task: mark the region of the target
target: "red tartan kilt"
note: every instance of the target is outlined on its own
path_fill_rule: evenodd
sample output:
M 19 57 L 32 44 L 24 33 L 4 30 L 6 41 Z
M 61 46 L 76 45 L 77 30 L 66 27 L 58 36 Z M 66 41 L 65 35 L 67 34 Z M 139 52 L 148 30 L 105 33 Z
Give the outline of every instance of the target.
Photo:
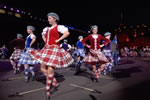
M 11 55 L 10 58 L 10 60 L 14 60 L 17 61 L 20 57 L 20 55 L 23 50 L 19 49 L 15 49 Z
M 29 52 L 31 57 L 39 62 L 39 63 L 44 64 L 48 66 L 51 66 L 55 68 L 62 68 L 67 67 L 73 63 L 73 59 L 71 55 L 69 55 L 71 54 L 65 51 L 65 50 L 61 48 L 57 45 L 53 45 L 49 46 L 45 46 L 43 49 L 39 50 L 32 50 Z
M 87 63 L 92 64 L 101 63 L 102 64 L 110 62 L 109 61 L 106 57 L 101 51 L 100 49 L 98 50 L 94 50 L 90 49 L 89 53 L 84 57 L 83 61 Z

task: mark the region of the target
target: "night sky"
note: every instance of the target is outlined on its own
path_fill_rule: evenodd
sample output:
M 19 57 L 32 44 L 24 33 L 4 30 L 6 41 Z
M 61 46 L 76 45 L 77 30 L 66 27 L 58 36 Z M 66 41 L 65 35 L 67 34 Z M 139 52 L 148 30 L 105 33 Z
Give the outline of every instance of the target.
M 23 10 L 31 12 L 31 13 L 41 17 L 47 19 L 46 17 L 47 13 L 52 11 L 58 13 L 60 16 L 60 22 L 61 24 L 72 25 L 81 28 L 85 29 L 90 27 L 92 24 L 96 24 L 100 26 L 108 27 L 117 26 L 120 24 L 120 20 L 121 14 L 122 12 L 123 19 L 123 23 L 128 25 L 133 24 L 149 24 L 150 22 L 149 17 L 150 19 L 150 8 L 147 4 L 146 6 L 146 2 L 142 3 L 143 2 L 138 3 L 137 1 L 135 2 L 122 2 L 124 1 L 118 2 L 109 2 L 111 1 L 102 2 L 99 0 L 89 0 L 91 1 L 85 0 L 67 0 L 69 1 L 61 0 L 15 0 L 3 0 L 3 3 L 7 4 L 13 7 L 19 8 Z
M 47 13 L 51 12 L 55 12 L 59 14 L 60 18 L 60 22 L 58 23 L 65 25 L 72 26 L 78 29 L 82 30 L 86 32 L 90 29 L 91 25 L 95 25 L 95 24 L 99 26 L 99 32 L 109 31 L 113 28 L 118 28 L 121 22 L 125 25 L 131 25 L 146 24 L 150 24 L 150 8 L 147 4 L 149 3 L 143 2 L 126 2 L 122 2 L 124 1 L 118 2 L 114 2 L 106 1 L 105 3 L 100 1 L 92 0 L 89 1 L 85 0 L 80 1 L 74 0 L 65 1 L 63 0 L 33 0 L 1 0 L 0 3 L 2 3 L 12 7 L 20 9 L 32 13 L 32 15 L 40 17 L 43 19 L 47 20 Z M 30 23 L 26 23 L 21 26 L 20 24 L 20 26 L 17 23 L 10 26 L 14 26 L 13 29 L 9 27 L 10 29 L 15 31 L 14 27 L 18 25 L 20 28 L 18 28 L 18 30 L 25 33 L 26 29 L 26 25 L 34 23 L 34 22 Z M 47 23 L 43 24 L 45 25 L 39 23 L 38 25 L 39 29 L 38 34 L 40 34 L 43 28 L 49 24 Z M 3 28 L 6 27 L 8 28 L 7 25 L 1 25 Z M 6 40 L 11 40 L 11 35 L 13 34 L 9 34 L 10 38 Z M 8 20 L 9 19 L 5 19 L 4 18 L 3 23 Z M 11 23 L 10 19 L 8 23 L 12 24 Z M 25 27 L 23 31 L 22 27 Z M 122 17 L 122 22 L 121 20 Z M 81 34 L 76 34 L 79 35 Z

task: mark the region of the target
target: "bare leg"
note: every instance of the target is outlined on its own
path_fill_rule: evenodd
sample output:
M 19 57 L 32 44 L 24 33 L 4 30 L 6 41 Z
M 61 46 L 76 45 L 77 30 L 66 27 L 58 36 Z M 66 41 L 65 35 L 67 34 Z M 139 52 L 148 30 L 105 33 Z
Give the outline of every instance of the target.
M 101 73 L 104 69 L 105 68 L 105 64 L 101 64 L 99 68 L 98 69 L 98 77 L 99 77 Z
M 41 71 L 45 74 L 43 75 L 47 75 L 47 66 L 43 64 L 41 64 Z
M 95 74 L 96 71 L 96 65 L 92 65 L 92 69 Z
M 20 72 L 21 64 L 19 62 L 17 65 L 17 70 L 19 74 Z
M 17 69 L 16 66 L 16 62 L 14 60 L 10 60 L 10 61 L 12 65 L 14 70 L 14 74 L 16 74 Z
M 92 69 L 93 69 L 94 76 L 92 80 L 98 82 L 97 77 L 98 79 L 98 74 L 96 69 L 96 65 L 92 65 Z

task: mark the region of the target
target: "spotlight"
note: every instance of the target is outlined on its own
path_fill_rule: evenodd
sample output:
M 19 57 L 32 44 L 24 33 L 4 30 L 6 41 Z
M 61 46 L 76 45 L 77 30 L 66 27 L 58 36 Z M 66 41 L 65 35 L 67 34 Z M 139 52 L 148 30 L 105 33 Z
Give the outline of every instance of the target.
M 6 6 L 2 7 L 6 9 L 8 7 Z
M 21 11 L 17 9 L 16 12 L 20 13 L 19 12 Z
M 10 8 L 11 11 L 13 11 L 13 8 Z

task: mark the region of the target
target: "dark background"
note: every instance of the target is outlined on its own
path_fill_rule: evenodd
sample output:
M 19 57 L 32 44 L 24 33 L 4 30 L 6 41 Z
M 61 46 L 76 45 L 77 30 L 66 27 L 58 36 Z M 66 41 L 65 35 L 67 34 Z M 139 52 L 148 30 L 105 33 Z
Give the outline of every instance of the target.
M 41 33 L 44 27 L 48 26 L 48 22 L 46 22 L 47 18 L 47 13 L 51 12 L 55 12 L 59 14 L 60 18 L 60 20 L 59 24 L 61 24 L 69 26 L 74 27 L 74 30 L 70 30 L 71 35 L 67 38 L 70 43 L 73 44 L 77 41 L 77 37 L 80 35 L 87 36 L 90 29 L 91 25 L 95 25 L 95 24 L 99 26 L 99 32 L 100 34 L 104 34 L 104 32 L 109 31 L 113 33 L 112 29 L 117 28 L 122 24 L 128 26 L 132 25 L 145 24 L 149 24 L 150 22 L 149 17 L 150 19 L 150 9 L 148 3 L 144 2 L 137 2 L 139 1 L 133 2 L 125 2 L 127 1 L 115 2 L 105 1 L 105 2 L 93 0 L 88 1 L 86 0 L 79 1 L 75 0 L 63 1 L 65 0 L 11 0 L 1 0 L 0 3 L 2 5 L 7 5 L 7 10 L 12 7 L 13 8 L 19 9 L 29 13 L 33 16 L 35 16 L 39 19 L 31 19 L 27 13 L 21 18 L 16 18 L 15 16 L 11 16 L 7 14 L 0 14 L 0 35 L 1 33 L 0 41 L 0 45 L 7 44 L 11 40 L 16 37 L 17 32 L 18 33 L 22 33 L 24 36 L 24 40 L 27 35 L 26 30 L 26 26 L 28 25 L 32 25 L 36 27 L 35 35 L 37 36 L 37 43 L 40 43 L 42 46 L 42 42 Z M 42 20 L 46 20 L 44 22 L 39 20 L 40 17 Z

